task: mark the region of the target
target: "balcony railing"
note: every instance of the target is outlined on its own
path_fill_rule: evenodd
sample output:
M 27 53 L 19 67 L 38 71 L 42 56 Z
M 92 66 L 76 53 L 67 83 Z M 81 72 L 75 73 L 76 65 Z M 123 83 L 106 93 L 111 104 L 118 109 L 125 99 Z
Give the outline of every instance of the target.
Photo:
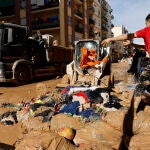
M 88 12 L 89 16 L 92 16 L 94 14 L 95 10 L 96 9 L 92 6 L 89 6 L 88 8 Z
M 82 18 L 83 18 L 83 15 L 79 10 L 75 9 L 74 12 L 76 15 Z
M 31 9 L 34 10 L 48 8 L 50 8 L 59 6 L 59 0 L 54 0 L 56 1 L 52 0 L 50 1 L 44 1 L 44 3 L 40 2 L 40 3 L 35 2 L 37 3 L 31 3 Z
M 38 18 L 32 22 L 32 29 L 41 29 L 46 28 L 59 27 L 60 25 L 59 16 L 54 16 L 47 18 L 44 20 L 42 18 Z
M 90 38 L 91 37 L 95 37 L 95 34 L 92 28 L 91 30 L 90 28 L 89 33 Z
M 108 12 L 108 8 L 107 8 L 105 3 L 102 3 L 101 5 L 103 9 L 107 12 Z
M 88 8 L 88 12 L 89 10 L 95 12 L 95 10 L 94 6 L 90 5 Z
M 108 20 L 106 16 L 102 15 L 102 19 L 104 19 L 107 23 L 108 21 Z
M 112 13 L 113 11 L 113 9 L 111 9 L 110 8 L 109 13 Z
M 95 20 L 94 22 L 93 18 L 89 18 L 89 24 L 91 24 L 95 25 Z
M 83 33 L 84 29 L 83 25 L 81 23 L 77 23 L 75 26 L 75 32 Z
M 102 25 L 101 27 L 102 29 L 103 30 L 108 32 L 108 28 L 107 25 L 103 24 Z

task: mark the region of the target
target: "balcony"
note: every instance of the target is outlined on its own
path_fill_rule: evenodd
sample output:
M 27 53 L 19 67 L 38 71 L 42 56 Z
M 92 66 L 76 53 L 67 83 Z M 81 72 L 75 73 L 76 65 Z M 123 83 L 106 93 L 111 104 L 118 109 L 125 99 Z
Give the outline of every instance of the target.
M 89 37 L 95 37 L 95 34 L 93 28 L 89 29 Z
M 59 6 L 59 0 L 54 0 L 56 1 L 52 0 L 50 1 L 49 1 L 39 2 L 41 1 L 37 2 L 31 3 L 31 10 L 36 10 L 48 8 L 57 7 Z
M 93 15 L 95 11 L 95 9 L 92 5 L 88 7 L 88 11 L 89 15 Z
M 84 29 L 83 24 L 78 22 L 75 26 L 75 32 L 82 33 L 83 33 Z
M 35 18 L 37 19 L 33 21 L 32 24 L 32 29 L 41 29 L 50 28 L 59 27 L 60 25 L 59 16 L 54 16 L 47 18 L 44 20 L 41 18 Z
M 74 0 L 74 3 L 78 5 L 82 5 L 83 1 L 84 0 Z
M 95 25 L 95 20 L 94 22 L 93 18 L 89 18 L 89 24 Z
M 113 11 L 113 9 L 110 9 L 109 11 L 110 15 Z
M 32 15 L 36 15 L 41 14 L 39 15 L 43 14 L 45 15 L 46 14 L 51 13 L 49 11 L 56 13 L 59 13 L 59 7 L 50 7 L 52 8 L 48 8 L 40 9 L 32 10 L 31 13 Z
M 101 29 L 104 31 L 108 32 L 108 29 L 106 25 L 104 24 L 102 24 Z
M 112 21 L 114 18 L 114 16 L 112 14 L 111 17 Z
M 106 16 L 102 15 L 102 19 L 106 22 L 108 22 L 108 20 Z
M 107 8 L 105 3 L 102 3 L 101 5 L 104 10 L 104 11 L 108 12 L 108 8 Z
M 83 15 L 79 10 L 75 9 L 74 11 L 75 15 L 80 16 L 78 17 L 83 18 Z

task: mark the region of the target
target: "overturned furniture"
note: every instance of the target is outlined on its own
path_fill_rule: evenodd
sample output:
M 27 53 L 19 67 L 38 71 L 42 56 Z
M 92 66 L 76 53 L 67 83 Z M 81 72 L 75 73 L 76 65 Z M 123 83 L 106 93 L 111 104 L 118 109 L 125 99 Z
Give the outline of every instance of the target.
M 75 41 L 75 46 L 74 59 L 71 63 L 67 65 L 66 69 L 66 73 L 67 73 L 62 79 L 62 83 L 57 86 L 64 86 L 68 84 L 71 85 L 96 86 L 106 87 L 114 85 L 113 84 L 113 76 L 111 73 L 111 62 L 110 55 L 111 51 L 110 47 L 102 47 L 99 40 L 78 40 L 80 41 Z

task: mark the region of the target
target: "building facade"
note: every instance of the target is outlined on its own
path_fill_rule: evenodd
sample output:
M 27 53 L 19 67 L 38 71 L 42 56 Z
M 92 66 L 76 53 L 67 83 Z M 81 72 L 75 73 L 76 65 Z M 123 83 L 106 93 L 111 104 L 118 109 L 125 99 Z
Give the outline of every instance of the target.
M 10 22 L 18 24 L 30 26 L 29 27 L 32 35 L 38 30 L 43 34 L 49 34 L 53 35 L 56 40 L 58 40 L 59 44 L 63 46 L 72 46 L 73 42 L 80 39 L 86 38 L 96 38 L 101 40 L 111 35 L 111 21 L 112 17 L 111 16 L 112 10 L 106 0 L 4 0 L 6 1 L 0 0 L 0 21 Z
M 122 41 L 117 41 L 112 44 L 113 54 L 112 52 L 113 56 L 112 56 L 114 61 L 122 58 L 124 53 L 125 53 L 124 45 L 123 47 Z M 122 25 L 120 26 L 115 26 L 112 28 L 112 32 L 114 37 L 124 34 L 128 33 L 128 30 Z

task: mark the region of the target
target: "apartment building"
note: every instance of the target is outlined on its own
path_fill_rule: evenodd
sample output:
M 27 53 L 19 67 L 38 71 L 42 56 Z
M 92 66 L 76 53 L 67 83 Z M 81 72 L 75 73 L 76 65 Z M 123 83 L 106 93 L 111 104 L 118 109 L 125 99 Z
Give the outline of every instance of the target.
M 93 20 L 94 24 L 94 28 L 93 30 L 95 35 L 95 39 L 96 38 L 100 40 L 103 40 L 104 39 L 112 36 L 111 31 L 111 27 L 112 23 L 111 23 L 113 18 L 112 11 L 111 7 L 107 1 L 108 0 L 94 0 L 89 2 L 91 7 L 90 7 L 93 11 L 93 13 L 90 13 L 92 11 L 89 11 L 89 15 L 90 18 L 88 18 L 92 21 Z
M 109 4 L 106 0 L 101 0 L 101 22 L 102 20 L 101 25 L 102 29 L 101 27 L 102 31 L 101 29 L 102 33 L 102 40 L 106 38 L 111 37 L 111 27 L 112 23 L 111 22 L 113 18 L 112 11 L 114 10 L 112 10 L 110 5 Z
M 111 9 L 108 3 L 104 0 L 4 0 L 6 1 L 0 0 L 0 21 L 10 22 L 18 24 L 25 25 L 29 26 L 32 34 L 35 34 L 38 29 L 42 34 L 50 34 L 54 36 L 54 39 L 58 40 L 59 44 L 63 46 L 72 46 L 73 42 L 80 39 L 87 38 L 96 38 L 100 40 L 105 38 L 109 36 L 111 32 L 109 28 L 111 24 Z
M 125 52 L 124 46 L 122 45 L 122 41 L 117 41 L 112 44 L 113 54 L 113 58 L 114 60 L 121 59 L 123 55 Z M 122 25 L 120 26 L 115 26 L 112 28 L 112 32 L 114 37 L 124 34 L 128 33 L 128 30 Z
M 93 24 L 92 29 L 89 33 L 90 33 L 89 36 L 92 35 L 94 35 L 95 38 L 101 40 L 101 3 L 97 0 L 93 0 L 95 1 L 91 1 L 89 4 L 89 8 L 92 10 L 93 10 L 91 14 L 89 11 L 89 26 L 91 26 L 93 22 Z

